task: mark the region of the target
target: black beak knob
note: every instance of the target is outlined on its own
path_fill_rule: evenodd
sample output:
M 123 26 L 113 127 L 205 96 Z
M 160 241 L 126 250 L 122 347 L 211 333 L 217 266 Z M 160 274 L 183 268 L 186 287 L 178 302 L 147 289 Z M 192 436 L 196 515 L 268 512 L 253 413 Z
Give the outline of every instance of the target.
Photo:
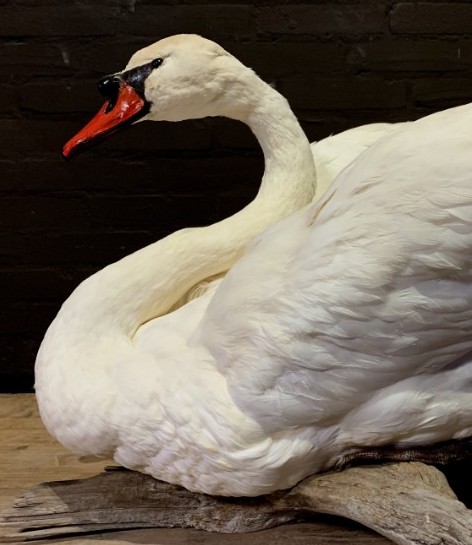
M 113 75 L 108 75 L 102 78 L 97 82 L 97 86 L 99 91 L 103 96 L 107 98 L 112 99 L 117 96 L 119 89 L 121 81 L 119 77 L 112 74 Z

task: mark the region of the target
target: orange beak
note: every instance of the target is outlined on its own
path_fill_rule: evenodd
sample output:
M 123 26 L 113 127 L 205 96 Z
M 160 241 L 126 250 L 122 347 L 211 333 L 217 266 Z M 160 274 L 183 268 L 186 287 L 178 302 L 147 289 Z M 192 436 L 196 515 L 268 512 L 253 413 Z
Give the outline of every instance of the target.
M 111 100 L 105 103 L 92 120 L 72 138 L 66 143 L 63 149 L 63 157 L 68 158 L 73 154 L 82 149 L 99 141 L 104 137 L 115 132 L 121 128 L 131 123 L 146 114 L 149 108 L 149 104 L 125 81 L 120 81 L 115 103 Z

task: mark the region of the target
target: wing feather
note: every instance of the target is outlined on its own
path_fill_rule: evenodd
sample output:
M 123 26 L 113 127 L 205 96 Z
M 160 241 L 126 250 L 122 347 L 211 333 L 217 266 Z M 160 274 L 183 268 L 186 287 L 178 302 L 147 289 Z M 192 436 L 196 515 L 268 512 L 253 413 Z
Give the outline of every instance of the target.
M 411 377 L 439 374 L 472 348 L 472 107 L 466 106 L 443 112 L 413 123 L 379 141 L 342 172 L 321 200 L 282 221 L 259 236 L 221 284 L 209 306 L 199 333 L 228 380 L 230 391 L 237 404 L 273 432 L 290 425 L 326 425 L 336 422 L 383 390 Z

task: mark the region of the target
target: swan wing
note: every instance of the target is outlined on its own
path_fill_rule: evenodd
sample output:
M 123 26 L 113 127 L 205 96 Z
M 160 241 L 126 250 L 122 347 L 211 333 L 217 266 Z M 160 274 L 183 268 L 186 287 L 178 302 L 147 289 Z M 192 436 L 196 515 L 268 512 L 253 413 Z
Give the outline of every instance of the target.
M 340 424 L 348 415 L 383 391 L 413 377 L 431 376 L 450 371 L 472 348 L 472 106 L 465 106 L 430 116 L 384 138 L 341 173 L 322 200 L 285 219 L 261 234 L 222 282 L 211 302 L 199 330 L 200 340 L 208 347 L 225 377 L 235 402 L 271 432 L 292 426 Z M 472 399 L 471 370 L 469 365 L 464 384 L 470 420 Z
M 319 199 L 340 172 L 362 153 L 372 145 L 382 138 L 404 128 L 409 123 L 373 123 L 353 128 L 312 143 L 311 147 L 316 166 L 317 180 L 315 200 Z

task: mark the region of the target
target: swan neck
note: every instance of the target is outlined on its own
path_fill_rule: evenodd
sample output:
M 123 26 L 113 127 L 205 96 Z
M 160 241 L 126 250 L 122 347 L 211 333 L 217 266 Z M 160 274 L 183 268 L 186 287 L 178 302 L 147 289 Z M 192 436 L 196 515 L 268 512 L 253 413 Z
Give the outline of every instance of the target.
M 255 93 L 253 106 L 243 121 L 247 123 L 259 141 L 264 154 L 265 170 L 260 189 L 255 199 L 247 206 L 233 216 L 207 227 L 181 230 L 128 256 L 98 272 L 82 284 L 64 305 L 63 313 L 73 314 L 75 331 L 89 331 L 91 321 L 96 324 L 97 330 L 119 329 L 126 337 L 132 338 L 142 324 L 164 314 L 194 286 L 206 278 L 227 271 L 240 257 L 252 238 L 277 221 L 299 209 L 312 200 L 315 191 L 316 177 L 314 162 L 309 143 L 285 99 L 264 82 L 258 80 L 262 85 L 258 84 L 259 94 Z M 82 329 L 77 321 L 86 321 L 87 327 Z
M 262 87 L 261 93 L 257 94 L 255 104 L 245 121 L 257 139 L 263 152 L 265 164 L 265 169 L 260 188 L 259 196 L 271 194 L 271 202 L 280 195 L 281 200 L 290 195 L 290 201 L 295 202 L 299 193 L 312 200 L 316 187 L 316 171 L 313 157 L 309 142 L 298 121 L 285 98 L 269 85 L 258 79 Z

